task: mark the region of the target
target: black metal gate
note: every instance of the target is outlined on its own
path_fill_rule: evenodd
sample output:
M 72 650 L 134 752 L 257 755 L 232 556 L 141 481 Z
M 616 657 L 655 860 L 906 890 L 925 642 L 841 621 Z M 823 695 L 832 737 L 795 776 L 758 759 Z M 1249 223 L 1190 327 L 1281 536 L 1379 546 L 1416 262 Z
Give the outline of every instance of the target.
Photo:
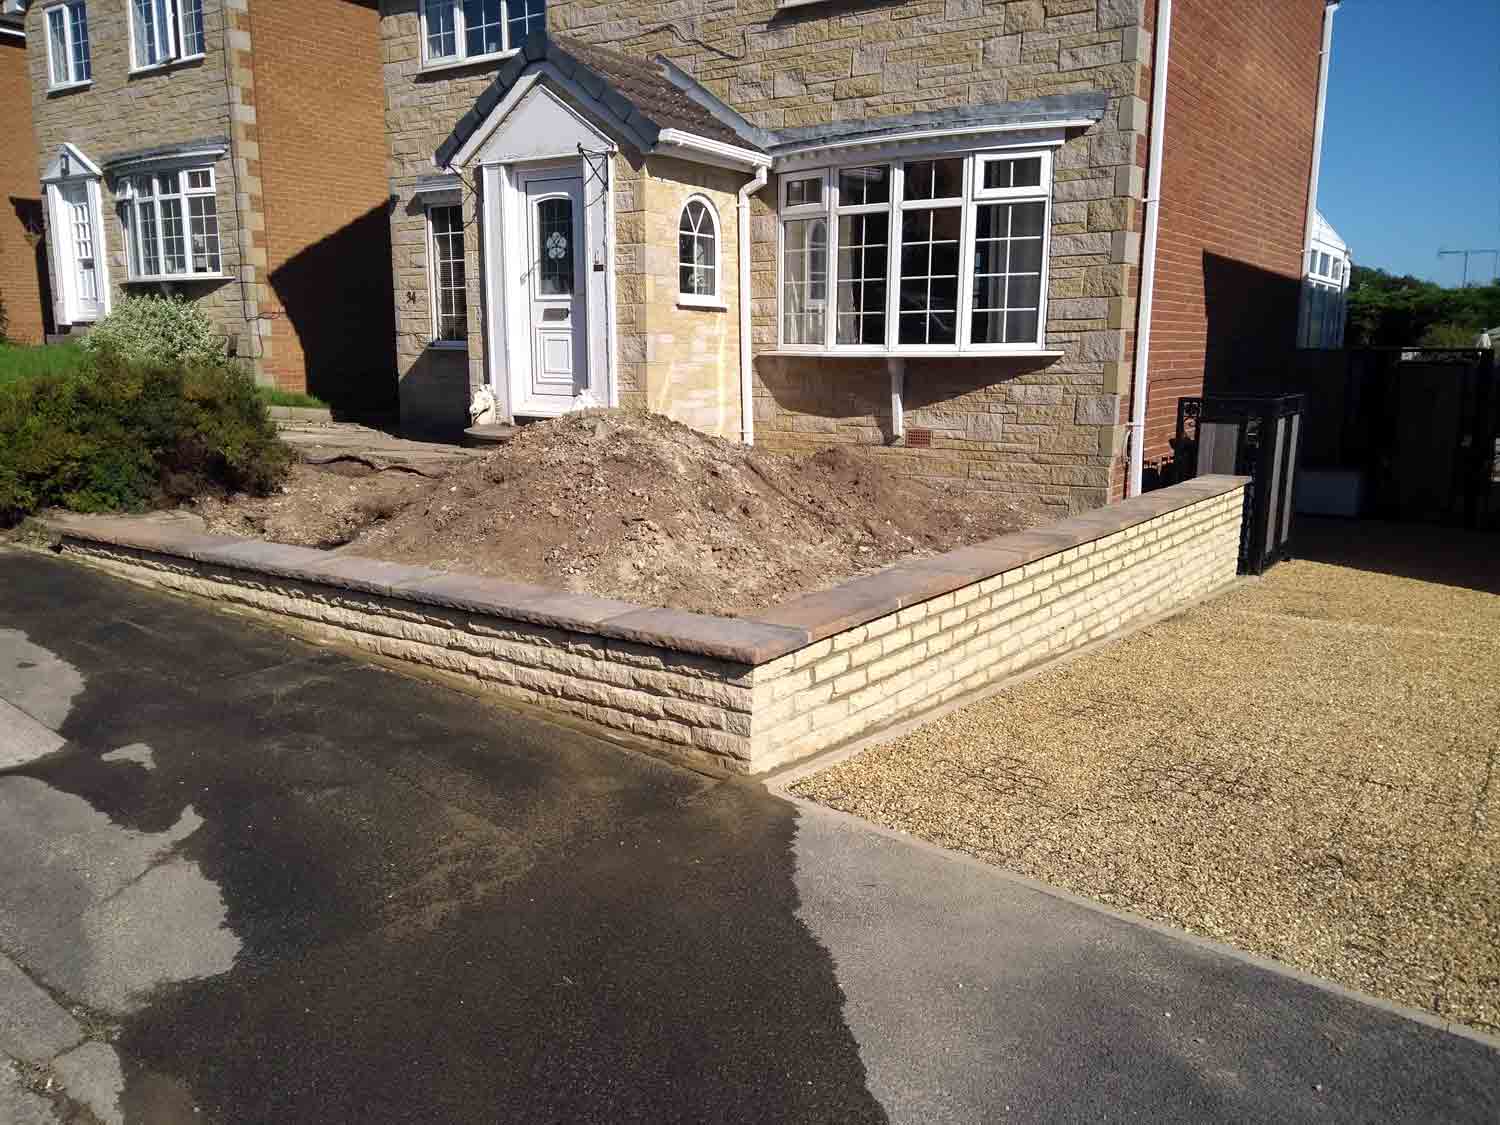
M 1390 520 L 1434 523 L 1495 530 L 1500 529 L 1500 395 L 1497 391 L 1494 352 L 1474 349 L 1365 349 L 1350 352 L 1345 388 L 1342 461 L 1363 472 L 1365 483 L 1364 515 Z

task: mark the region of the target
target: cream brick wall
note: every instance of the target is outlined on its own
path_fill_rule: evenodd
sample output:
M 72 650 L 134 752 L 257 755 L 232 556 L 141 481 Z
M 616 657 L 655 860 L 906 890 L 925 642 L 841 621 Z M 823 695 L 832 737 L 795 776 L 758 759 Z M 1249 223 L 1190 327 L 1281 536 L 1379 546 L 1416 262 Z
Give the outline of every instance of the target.
M 737 214 L 737 189 L 749 176 L 664 157 L 652 157 L 646 162 L 644 180 L 644 241 L 640 248 L 645 324 L 645 407 L 702 431 L 737 440 L 740 436 Z M 691 196 L 705 197 L 715 208 L 719 223 L 718 271 L 723 310 L 679 305 L 678 228 L 683 208 Z M 621 268 L 617 283 L 622 288 L 632 285 L 632 275 Z
M 335 583 L 303 582 L 260 572 L 64 534 L 67 551 L 123 576 L 268 617 L 305 635 L 450 676 L 509 700 L 559 711 L 682 762 L 739 772 L 758 772 L 880 730 L 1004 681 L 1006 677 L 1210 593 L 1235 578 L 1243 501 L 1243 485 L 828 636 L 757 666 L 411 601 L 355 591 Z
M 754 673 L 752 759 L 755 770 L 764 770 L 879 730 L 985 688 L 1031 666 L 1109 636 L 1135 622 L 1185 604 L 1234 580 L 1237 568 L 1243 489 L 1235 490 L 879 618 L 757 668 Z

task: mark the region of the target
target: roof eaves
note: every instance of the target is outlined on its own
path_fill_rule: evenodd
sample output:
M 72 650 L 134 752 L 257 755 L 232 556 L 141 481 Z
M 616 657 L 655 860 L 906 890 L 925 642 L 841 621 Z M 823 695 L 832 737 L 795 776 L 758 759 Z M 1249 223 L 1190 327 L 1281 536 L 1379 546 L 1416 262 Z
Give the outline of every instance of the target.
M 658 54 L 653 60 L 660 68 L 669 81 L 702 108 L 740 136 L 748 146 L 765 151 L 775 139 L 775 134 L 750 122 L 737 111 L 664 56 Z

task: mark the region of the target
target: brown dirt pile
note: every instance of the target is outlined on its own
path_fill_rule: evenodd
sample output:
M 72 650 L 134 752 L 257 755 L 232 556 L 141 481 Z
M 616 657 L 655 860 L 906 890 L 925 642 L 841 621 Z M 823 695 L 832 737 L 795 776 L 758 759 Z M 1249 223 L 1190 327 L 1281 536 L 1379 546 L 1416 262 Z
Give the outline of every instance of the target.
M 301 467 L 285 494 L 267 501 L 237 500 L 205 513 L 212 528 L 289 542 L 329 545 L 346 541 L 350 553 L 704 612 L 748 612 L 889 564 L 902 557 L 938 552 L 1037 523 L 1038 518 L 992 494 L 964 493 L 896 477 L 867 449 L 832 448 L 803 459 L 780 455 L 707 436 L 659 416 L 623 411 L 591 411 L 525 427 L 511 443 L 434 481 L 386 472 L 354 480 L 311 468 Z

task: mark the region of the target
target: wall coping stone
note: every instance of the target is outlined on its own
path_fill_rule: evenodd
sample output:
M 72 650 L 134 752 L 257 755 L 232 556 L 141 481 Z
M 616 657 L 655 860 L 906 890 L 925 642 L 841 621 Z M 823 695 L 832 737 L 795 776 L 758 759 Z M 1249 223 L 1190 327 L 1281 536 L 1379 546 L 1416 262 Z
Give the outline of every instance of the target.
M 175 521 L 113 516 L 57 515 L 43 522 L 62 539 L 123 547 L 261 574 L 715 658 L 754 667 L 880 617 L 1243 487 L 1248 477 L 1209 474 L 1038 529 L 1006 535 L 929 558 L 905 561 L 878 572 L 782 603 L 751 617 L 729 618 L 668 608 L 652 608 L 585 594 L 239 537 L 208 535 Z

